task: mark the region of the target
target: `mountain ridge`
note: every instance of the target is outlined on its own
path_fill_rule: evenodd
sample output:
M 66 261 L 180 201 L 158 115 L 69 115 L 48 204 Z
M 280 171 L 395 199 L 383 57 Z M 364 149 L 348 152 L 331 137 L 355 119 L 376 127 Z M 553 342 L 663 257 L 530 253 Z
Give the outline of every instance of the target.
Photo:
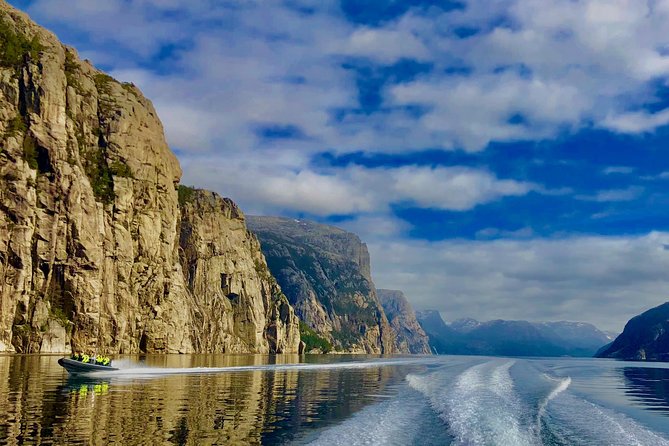
M 506 356 L 592 356 L 603 345 L 610 342 L 610 338 L 590 323 L 561 321 L 559 322 L 539 322 L 496 320 L 481 322 L 471 318 L 460 319 L 447 324 L 438 312 L 434 311 L 417 312 L 419 321 L 430 338 L 430 346 L 439 353 L 454 354 L 495 355 Z
M 597 357 L 631 360 L 662 361 L 669 361 L 669 301 L 650 309 L 630 319 L 621 334 L 612 342 L 597 352 Z

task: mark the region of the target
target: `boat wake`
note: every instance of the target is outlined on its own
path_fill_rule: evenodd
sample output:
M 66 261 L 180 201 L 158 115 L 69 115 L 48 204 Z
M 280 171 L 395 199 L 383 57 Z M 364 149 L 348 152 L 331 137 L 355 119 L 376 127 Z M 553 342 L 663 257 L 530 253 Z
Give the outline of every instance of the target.
M 451 386 L 444 385 L 444 380 L 437 376 L 427 377 L 409 374 L 408 381 L 411 386 L 425 395 L 448 427 L 455 443 L 471 445 L 502 444 L 526 445 L 537 444 L 533 429 L 529 428 L 523 419 L 528 412 L 514 390 L 514 384 L 509 372 L 515 361 L 492 361 L 473 366 L 457 377 Z
M 89 374 L 92 377 L 137 378 L 151 378 L 172 375 L 214 374 L 240 372 L 267 371 L 318 371 L 334 369 L 358 369 L 380 367 L 426 364 L 434 361 L 430 358 L 418 357 L 414 358 L 401 358 L 361 361 L 354 361 L 330 363 L 305 363 L 250 365 L 240 366 L 216 367 L 167 368 L 163 367 L 151 367 L 125 360 L 117 360 L 112 363 L 119 370 L 94 372 Z
M 383 401 L 364 409 L 342 423 L 320 432 L 318 437 L 304 442 L 317 445 L 324 444 L 345 445 L 384 444 L 523 445 L 589 445 L 596 444 L 619 445 L 652 445 L 669 446 L 669 441 L 626 415 L 588 400 L 582 395 L 571 391 L 572 378 L 568 376 L 554 376 L 539 368 L 529 360 L 470 358 L 468 364 L 445 365 L 438 368 L 431 367 L 424 373 L 407 374 L 406 383 L 394 399 Z

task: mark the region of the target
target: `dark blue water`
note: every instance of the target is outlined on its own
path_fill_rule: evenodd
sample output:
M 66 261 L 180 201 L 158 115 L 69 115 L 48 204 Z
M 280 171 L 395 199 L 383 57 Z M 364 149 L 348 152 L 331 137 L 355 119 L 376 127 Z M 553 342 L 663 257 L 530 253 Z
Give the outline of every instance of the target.
M 126 359 L 116 362 L 123 370 L 84 379 L 72 379 L 56 365 L 57 356 L 0 356 L 0 444 L 193 444 L 438 445 L 669 445 L 669 364 L 648 364 L 589 359 L 528 359 L 442 356 L 402 358 L 319 356 L 276 356 L 185 355 Z

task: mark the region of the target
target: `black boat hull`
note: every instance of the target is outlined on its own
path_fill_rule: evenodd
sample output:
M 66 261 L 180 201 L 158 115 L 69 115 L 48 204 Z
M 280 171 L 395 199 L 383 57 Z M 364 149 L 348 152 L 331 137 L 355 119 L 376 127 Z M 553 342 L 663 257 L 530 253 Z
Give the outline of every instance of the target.
M 101 372 L 114 371 L 119 369 L 110 366 L 106 366 L 95 364 L 85 363 L 78 361 L 66 358 L 60 358 L 57 363 L 67 370 L 70 374 L 74 375 L 89 374 L 87 373 Z

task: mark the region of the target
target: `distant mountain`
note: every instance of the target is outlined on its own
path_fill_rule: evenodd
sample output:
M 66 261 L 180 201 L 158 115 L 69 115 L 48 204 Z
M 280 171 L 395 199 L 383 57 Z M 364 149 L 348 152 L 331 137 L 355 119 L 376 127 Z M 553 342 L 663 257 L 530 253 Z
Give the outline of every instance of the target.
M 608 346 L 597 352 L 597 357 L 633 360 L 664 361 L 669 361 L 669 301 L 659 306 L 651 309 L 631 319 L 626 325 L 623 332 Z
M 450 323 L 450 327 L 456 331 L 460 333 L 467 333 L 481 326 L 481 322 L 471 318 L 463 318 L 454 321 Z
M 418 313 L 419 321 L 430 338 L 430 345 L 437 353 L 446 354 L 498 355 L 507 356 L 591 356 L 603 345 L 610 342 L 611 338 L 591 324 L 578 322 L 547 322 L 533 323 L 525 321 L 516 321 L 496 320 L 485 322 L 480 322 L 470 318 L 457 320 L 447 325 L 436 310 Z
M 427 336 L 416 319 L 416 314 L 402 291 L 383 289 L 377 289 L 378 296 L 391 327 L 395 334 L 396 351 L 401 352 L 409 352 L 415 354 L 431 354 Z
M 416 312 L 416 316 L 419 323 L 429 338 L 429 345 L 434 353 L 442 354 L 449 353 L 456 354 L 460 353 L 460 334 L 444 322 L 439 312 L 435 310 L 428 310 Z

